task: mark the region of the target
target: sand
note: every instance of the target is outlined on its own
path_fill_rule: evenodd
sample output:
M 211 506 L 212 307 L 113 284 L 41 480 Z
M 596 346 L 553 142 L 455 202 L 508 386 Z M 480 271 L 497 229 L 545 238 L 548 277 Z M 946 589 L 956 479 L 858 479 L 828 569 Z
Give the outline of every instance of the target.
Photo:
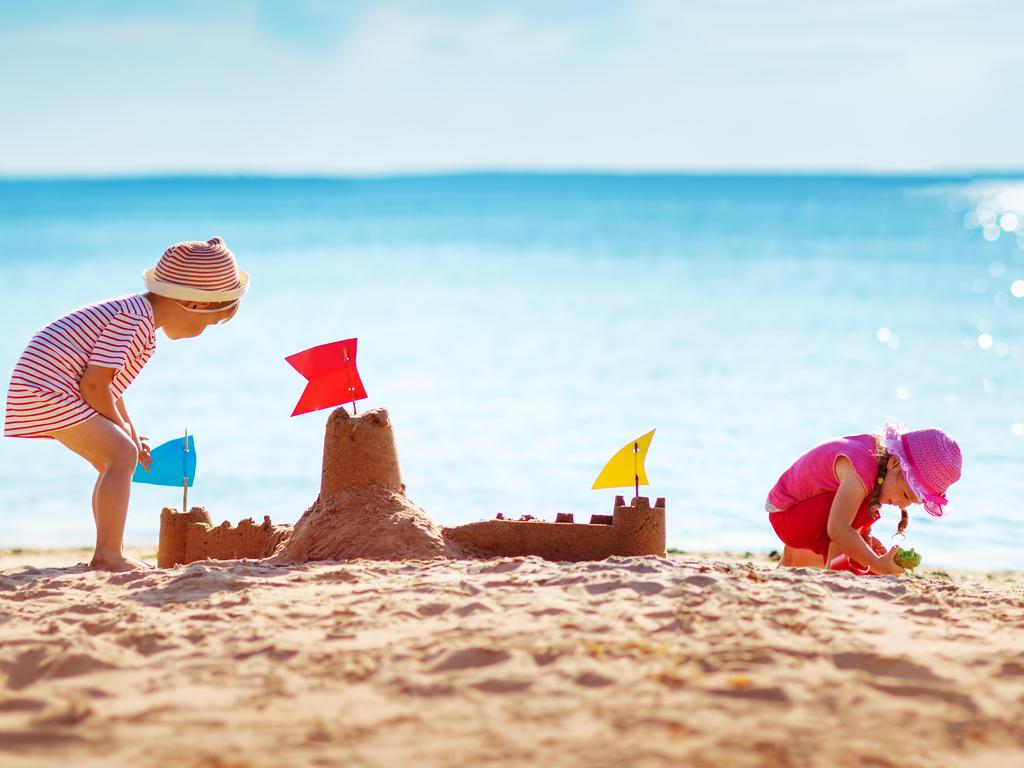
M 329 563 L 283 566 L 246 562 L 196 563 L 170 570 L 119 574 L 13 564 L 57 559 L 35 552 L 0 559 L 0 765 L 31 766 L 411 766 L 1011 766 L 1024 764 L 1024 578 L 1019 574 L 873 578 L 776 568 L 726 557 L 625 558 L 562 565 L 534 558 Z
M 440 527 L 421 509 L 407 498 L 403 492 L 372 485 L 364 487 L 338 491 L 328 498 L 320 498 L 302 515 L 273 562 L 284 564 L 327 560 L 373 559 L 384 560 L 428 560 L 436 557 L 459 556 L 460 550 L 446 545 Z

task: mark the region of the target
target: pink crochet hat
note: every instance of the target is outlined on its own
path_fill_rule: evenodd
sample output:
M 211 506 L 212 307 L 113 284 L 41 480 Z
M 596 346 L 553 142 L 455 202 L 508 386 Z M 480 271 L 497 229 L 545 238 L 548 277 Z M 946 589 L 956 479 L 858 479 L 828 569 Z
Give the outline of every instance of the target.
M 171 246 L 163 253 L 156 267 L 142 272 L 147 291 L 182 301 L 221 302 L 237 300 L 247 291 L 250 279 L 248 274 L 238 269 L 234 256 L 221 237 L 216 236 L 207 241 L 186 241 Z
M 945 494 L 946 490 L 961 477 L 962 457 L 958 444 L 940 429 L 929 429 L 906 431 L 902 424 L 895 422 L 885 422 L 884 442 L 889 454 L 898 458 L 909 486 L 922 503 L 928 513 L 937 517 L 942 516 L 944 506 L 948 503 Z

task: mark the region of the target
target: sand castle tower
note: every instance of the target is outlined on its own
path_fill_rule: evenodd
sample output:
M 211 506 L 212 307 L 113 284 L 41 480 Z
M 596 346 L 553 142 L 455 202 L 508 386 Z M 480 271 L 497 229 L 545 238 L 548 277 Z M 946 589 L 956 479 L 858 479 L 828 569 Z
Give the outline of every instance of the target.
M 371 410 L 358 417 L 349 415 L 344 408 L 333 411 L 328 421 L 325 436 L 321 478 L 320 499 L 327 499 L 349 490 L 370 486 L 376 486 L 396 492 L 404 492 L 392 428 L 387 411 L 382 408 Z
M 301 562 L 360 558 L 379 559 L 426 559 L 451 554 L 445 545 L 440 528 L 417 506 L 405 496 L 389 413 L 381 407 L 354 417 L 340 407 L 329 418 L 325 436 L 320 496 L 295 525 L 291 538 L 280 548 L 276 560 L 284 562 Z

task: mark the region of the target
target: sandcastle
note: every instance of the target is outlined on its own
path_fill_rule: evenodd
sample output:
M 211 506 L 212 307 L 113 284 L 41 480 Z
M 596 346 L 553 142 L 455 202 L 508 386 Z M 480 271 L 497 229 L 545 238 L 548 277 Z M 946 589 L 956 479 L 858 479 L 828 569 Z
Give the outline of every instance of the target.
M 660 497 L 652 508 L 647 497 L 634 498 L 628 506 L 622 496 L 616 497 L 612 515 L 593 515 L 589 524 L 575 524 L 571 515 L 559 514 L 555 522 L 542 522 L 525 515 L 522 520 L 495 519 L 442 529 L 405 495 L 390 419 L 386 410 L 378 407 L 357 417 L 340 408 L 332 412 L 326 427 L 319 497 L 294 526 L 274 525 L 267 516 L 261 525 L 245 519 L 234 528 L 227 523 L 215 527 L 205 509 L 195 508 L 184 514 L 168 508 L 162 511 L 158 563 L 162 568 L 203 559 L 267 558 L 279 563 L 356 559 L 431 559 L 437 557 L 539 556 L 554 561 L 599 560 L 610 556 L 665 555 L 665 500 Z
M 292 527 L 288 525 L 274 525 L 266 515 L 262 524 L 256 525 L 251 518 L 243 520 L 234 528 L 227 521 L 215 527 L 208 511 L 201 507 L 193 507 L 188 513 L 180 513 L 173 509 L 166 508 L 162 509 L 159 545 L 157 561 L 159 567 L 165 568 L 209 558 L 216 559 L 264 558 L 274 553 L 277 547 L 290 536 Z
M 553 561 L 575 561 L 598 560 L 613 556 L 650 555 L 664 556 L 666 552 L 665 498 L 658 498 L 653 509 L 647 497 L 635 497 L 628 506 L 622 496 L 616 496 L 612 515 L 593 515 L 589 524 L 576 524 L 570 514 L 560 513 L 552 523 L 529 519 L 516 521 L 501 519 L 482 521 L 445 529 L 446 538 L 472 554 L 490 556 L 523 556 L 534 555 Z
M 331 414 L 326 428 L 319 497 L 297 522 L 289 540 L 282 545 L 276 558 L 278 562 L 305 562 L 317 560 L 372 559 L 427 559 L 460 554 L 446 547 L 441 528 L 405 495 L 390 420 L 386 409 L 378 408 L 355 417 L 341 407 Z

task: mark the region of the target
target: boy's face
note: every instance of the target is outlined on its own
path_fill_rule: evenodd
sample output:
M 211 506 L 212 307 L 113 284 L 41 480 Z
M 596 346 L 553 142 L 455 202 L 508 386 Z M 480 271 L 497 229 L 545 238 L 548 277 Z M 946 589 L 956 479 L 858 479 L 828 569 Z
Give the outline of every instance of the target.
M 224 306 L 224 311 L 195 311 L 199 310 L 214 310 L 220 305 L 216 303 L 185 301 L 172 303 L 173 311 L 162 328 L 169 339 L 192 338 L 198 336 L 211 326 L 231 319 L 237 311 L 239 305 L 234 302 L 225 302 L 219 303 Z

